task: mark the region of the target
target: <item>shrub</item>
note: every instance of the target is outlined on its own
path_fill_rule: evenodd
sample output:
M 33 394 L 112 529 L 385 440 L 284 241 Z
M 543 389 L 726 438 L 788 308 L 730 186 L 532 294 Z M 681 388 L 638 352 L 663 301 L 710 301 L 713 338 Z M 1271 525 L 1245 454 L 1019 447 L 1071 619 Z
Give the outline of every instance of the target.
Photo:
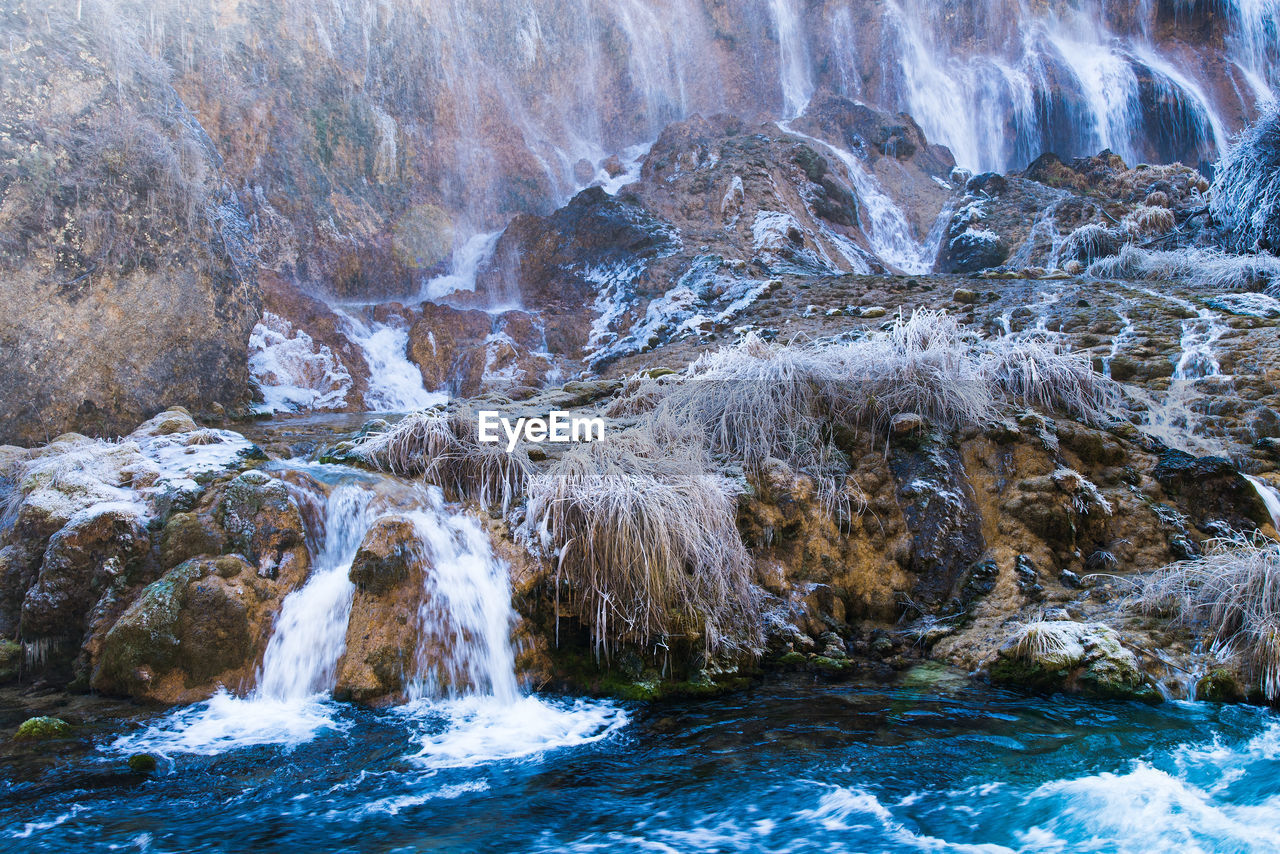
M 502 444 L 480 443 L 475 410 L 462 408 L 447 411 L 435 409 L 409 415 L 389 430 L 367 436 L 356 445 L 352 453 L 375 467 L 404 476 L 416 476 L 440 486 L 452 500 L 473 500 L 483 505 L 499 504 L 505 513 L 524 491 L 531 467 L 527 453 L 519 448 L 509 454 Z
M 599 442 L 573 448 L 546 473 L 530 479 L 527 529 L 557 556 L 557 598 L 563 589 L 573 609 L 591 631 L 597 650 L 606 652 L 620 641 L 662 647 L 677 639 L 702 636 L 709 654 L 728 652 L 757 654 L 762 638 L 761 619 L 750 578 L 751 562 L 735 526 L 737 487 L 711 470 L 710 462 L 696 436 L 656 435 L 652 429 L 634 429 Z
M 1175 614 L 1184 622 L 1203 626 L 1214 655 L 1242 662 L 1248 674 L 1259 682 L 1268 700 L 1280 699 L 1280 543 L 1258 535 L 1237 535 L 1210 541 L 1203 558 L 1175 563 L 1148 577 L 1141 584 L 1131 604 L 1148 613 Z
M 1238 252 L 1265 250 L 1275 253 L 1280 252 L 1280 103 L 1264 107 L 1258 120 L 1244 130 L 1235 143 L 1216 166 L 1209 209 L 1221 227 L 1221 239 L 1226 248 Z

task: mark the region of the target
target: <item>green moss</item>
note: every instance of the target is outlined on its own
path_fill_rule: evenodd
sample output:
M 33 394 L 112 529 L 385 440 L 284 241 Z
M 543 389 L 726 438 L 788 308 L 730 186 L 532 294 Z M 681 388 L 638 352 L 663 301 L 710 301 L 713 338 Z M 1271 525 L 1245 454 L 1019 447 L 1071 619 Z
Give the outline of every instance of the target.
M 820 672 L 829 673 L 842 673 L 856 668 L 855 662 L 847 659 L 836 659 L 818 655 L 809 661 L 809 666 Z
M 1234 676 L 1227 670 L 1218 668 L 1202 677 L 1196 684 L 1195 690 L 1196 698 L 1213 702 L 1238 702 L 1244 697 L 1244 692 Z
M 22 657 L 22 649 L 18 643 L 5 639 L 0 639 L 0 683 L 3 683 L 16 680 L 19 676 Z
M 144 753 L 130 755 L 126 763 L 132 772 L 140 774 L 147 774 L 154 773 L 157 768 L 157 761 L 154 756 Z
M 49 716 L 41 716 L 28 719 L 20 725 L 14 737 L 17 740 L 42 740 L 67 737 L 71 731 L 71 726 L 64 720 Z

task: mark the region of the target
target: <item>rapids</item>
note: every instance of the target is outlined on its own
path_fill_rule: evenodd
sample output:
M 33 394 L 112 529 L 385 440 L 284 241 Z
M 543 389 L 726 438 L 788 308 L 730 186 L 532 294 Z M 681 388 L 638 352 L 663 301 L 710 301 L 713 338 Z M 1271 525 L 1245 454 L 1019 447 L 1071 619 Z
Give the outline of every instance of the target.
M 730 698 L 631 709 L 559 699 L 524 700 L 514 706 L 408 707 L 380 712 L 345 707 L 332 709 L 331 724 L 302 742 L 245 744 L 214 751 L 165 753 L 158 774 L 143 783 L 123 770 L 123 754 L 138 746 L 137 734 L 169 726 L 167 719 L 102 721 L 94 734 L 44 767 L 5 765 L 0 831 L 10 850 L 79 851 L 92 846 L 122 850 L 541 851 L 984 852 L 1271 852 L 1280 846 L 1280 725 L 1263 709 L 1195 703 L 1088 703 L 1066 697 L 1035 699 L 970 685 L 959 675 L 923 668 L 893 686 L 826 685 L 799 678 L 777 680 Z M 136 733 L 117 741 L 119 728 Z

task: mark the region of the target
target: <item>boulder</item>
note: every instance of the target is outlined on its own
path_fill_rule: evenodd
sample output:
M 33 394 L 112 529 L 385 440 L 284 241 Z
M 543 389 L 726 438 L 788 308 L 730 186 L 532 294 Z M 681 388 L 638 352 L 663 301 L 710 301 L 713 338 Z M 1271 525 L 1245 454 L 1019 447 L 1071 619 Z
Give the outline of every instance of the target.
M 127 578 L 147 557 L 151 545 L 138 507 L 131 504 L 106 504 L 90 508 L 77 514 L 50 541 L 45 551 L 36 582 L 26 593 L 22 607 L 20 630 L 24 641 L 44 643 L 68 652 L 77 649 L 88 627 L 87 620 L 96 603 L 112 586 L 127 583 Z
M 186 561 L 146 587 L 105 634 L 91 677 L 94 691 L 166 703 L 192 702 L 209 697 L 220 685 L 238 689 L 250 687 L 281 601 L 291 588 L 286 581 L 261 578 L 242 557 L 229 556 L 216 559 L 201 558 Z
M 409 579 L 412 567 L 420 560 L 421 549 L 418 544 L 417 528 L 413 520 L 403 516 L 386 516 L 377 520 L 367 532 L 351 565 L 349 577 L 359 590 L 376 595 L 384 594 Z
M 1108 699 L 1136 699 L 1157 702 L 1162 698 L 1152 680 L 1142 669 L 1135 654 L 1125 647 L 1117 631 L 1099 623 L 1081 623 L 1068 620 L 1043 620 L 1023 625 L 1001 646 L 989 671 L 993 681 L 1038 691 L 1063 691 Z
M 1164 449 L 1152 474 L 1163 488 L 1172 495 L 1188 498 L 1187 504 L 1202 530 L 1214 523 L 1224 523 L 1233 530 L 1251 530 L 1265 526 L 1271 522 L 1270 514 L 1256 490 L 1229 460 L 1214 456 L 1198 457 L 1176 449 Z
M 417 365 L 422 375 L 424 387 L 430 390 L 453 388 L 457 394 L 475 394 L 479 389 L 464 383 L 462 365 L 470 355 L 484 352 L 484 344 L 492 329 L 493 322 L 488 312 L 472 309 L 464 309 L 424 302 L 420 307 L 420 315 L 409 329 L 408 358 Z
M 40 716 L 26 719 L 18 728 L 14 736 L 14 740 L 29 741 L 36 741 L 60 738 L 70 735 L 72 729 L 70 724 L 60 718 L 49 716 Z
M 369 530 L 352 565 L 349 577 L 356 587 L 348 624 L 345 651 L 338 664 L 335 694 L 362 703 L 388 701 L 404 694 L 407 677 L 416 670 L 416 652 L 420 647 L 419 628 L 425 573 L 430 571 L 427 554 L 420 544 L 416 526 L 410 518 L 391 515 L 379 520 Z
M 227 536 L 228 546 L 257 565 L 259 573 L 273 578 L 282 573 L 298 580 L 299 573 L 305 574 L 304 526 L 300 510 L 284 482 L 258 470 L 248 470 L 228 483 L 216 509 L 215 516 Z

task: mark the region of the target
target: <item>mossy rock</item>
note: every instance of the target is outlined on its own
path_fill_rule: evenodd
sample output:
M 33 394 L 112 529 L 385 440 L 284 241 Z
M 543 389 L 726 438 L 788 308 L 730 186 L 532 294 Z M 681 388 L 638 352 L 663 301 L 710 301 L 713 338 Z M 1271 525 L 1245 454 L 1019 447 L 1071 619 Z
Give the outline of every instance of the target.
M 1197 681 L 1195 688 L 1196 698 L 1212 702 L 1229 703 L 1239 702 L 1244 699 L 1245 693 L 1233 674 L 1222 668 L 1218 668 L 1207 674 Z
M 174 567 L 191 558 L 203 555 L 217 555 L 222 553 L 226 544 L 225 534 L 220 530 L 203 521 L 195 513 L 176 513 L 167 521 L 160 538 L 160 550 L 162 565 L 165 569 Z
M 127 761 L 128 768 L 135 773 L 142 774 L 149 774 L 154 773 L 157 769 L 157 761 L 155 757 L 150 754 L 144 753 L 138 753 L 130 756 Z
M 60 718 L 49 716 L 39 716 L 28 719 L 21 724 L 14 736 L 15 740 L 43 740 L 67 737 L 71 732 L 71 725 Z
M 991 665 L 988 674 L 994 683 L 1042 693 L 1052 693 L 1060 690 L 1071 674 L 1067 669 L 1051 669 L 1037 663 L 1015 658 L 1001 658 Z
M 18 643 L 5 639 L 0 639 L 0 684 L 16 680 L 19 676 L 22 658 L 22 648 Z

